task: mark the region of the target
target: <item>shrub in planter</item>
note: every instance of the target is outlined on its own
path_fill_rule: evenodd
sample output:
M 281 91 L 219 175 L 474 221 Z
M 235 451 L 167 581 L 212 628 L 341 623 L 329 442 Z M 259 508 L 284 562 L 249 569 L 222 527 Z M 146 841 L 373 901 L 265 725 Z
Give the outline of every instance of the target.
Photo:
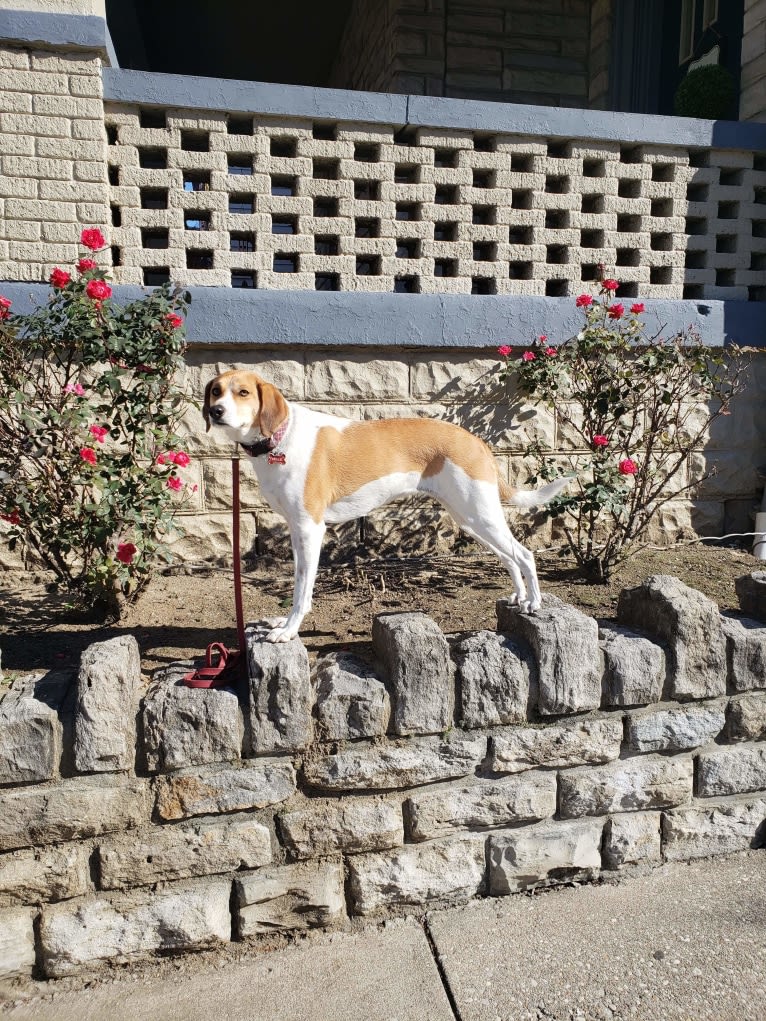
M 543 513 L 560 521 L 566 544 L 561 553 L 571 552 L 586 578 L 606 581 L 620 563 L 640 548 L 653 517 L 664 504 L 690 491 L 713 472 L 697 478 L 684 477 L 690 453 L 702 446 L 712 421 L 728 413 L 732 398 L 744 388 L 744 361 L 738 348 L 705 348 L 692 326 L 670 338 L 648 337 L 640 317 L 645 305 L 637 301 L 628 308 L 613 298 L 619 282 L 605 278 L 598 299 L 587 293 L 575 299 L 585 318 L 580 333 L 554 348 L 544 336 L 515 358 L 512 347 L 500 347 L 504 374 L 523 394 L 553 410 L 572 438 L 573 453 L 556 457 L 536 444 L 526 450 L 534 468 L 526 482 L 535 484 L 565 475 L 573 476 L 569 489 L 549 503 Z
M 52 288 L 48 301 L 27 314 L 14 314 L 9 299 L 0 297 L 0 517 L 11 527 L 5 531 L 8 543 L 52 571 L 59 586 L 72 594 L 75 605 L 106 610 L 113 618 L 146 585 L 159 560 L 170 558 L 164 541 L 174 526 L 175 512 L 188 489 L 182 473 L 190 459 L 181 448 L 175 430 L 186 399 L 174 379 L 184 353 L 183 299 L 167 285 L 123 306 L 116 305 L 104 273 L 90 255 L 81 259 L 73 272 L 55 268 L 50 277 Z M 81 242 L 94 255 L 106 245 L 99 230 L 83 230 Z
M 703 66 L 691 70 L 681 82 L 674 97 L 674 112 L 680 116 L 717 120 L 736 117 L 735 104 L 737 92 L 735 80 L 729 71 L 717 64 Z

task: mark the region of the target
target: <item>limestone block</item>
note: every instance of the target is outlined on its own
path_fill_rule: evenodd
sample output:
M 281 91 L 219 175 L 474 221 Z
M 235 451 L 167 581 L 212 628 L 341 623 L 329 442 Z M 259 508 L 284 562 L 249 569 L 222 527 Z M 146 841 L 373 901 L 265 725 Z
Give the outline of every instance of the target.
M 460 642 L 454 650 L 457 666 L 457 676 L 461 693 L 462 718 L 461 725 L 468 729 L 526 722 L 532 704 L 537 701 L 537 679 L 535 663 L 527 647 L 517 643 L 507 636 L 488 631 L 479 631 Z
M 748 575 L 743 576 L 735 580 L 735 587 L 741 609 L 744 614 L 755 618 L 766 623 L 766 571 L 755 571 Z
M 345 920 L 344 878 L 342 864 L 337 860 L 319 863 L 304 863 L 260 870 L 256 873 L 237 876 L 234 885 L 236 904 L 235 923 L 239 939 L 267 933 L 337 925 Z
M 493 834 L 488 838 L 489 892 L 491 896 L 502 896 L 532 887 L 548 886 L 575 880 L 589 880 L 598 874 L 601 866 L 600 846 L 604 822 L 600 819 L 571 822 L 544 822 L 527 827 Z
M 28 788 L 13 788 L 0 791 L 0 851 L 89 837 L 136 827 L 149 822 L 150 802 L 147 780 L 98 776 L 72 779 Z
M 605 704 L 613 706 L 632 706 L 656 702 L 661 699 L 666 672 L 665 653 L 661 646 L 627 628 L 616 626 L 601 626 L 598 631 L 605 664 L 604 685 Z
M 464 777 L 474 772 L 486 755 L 486 739 L 480 738 L 472 740 L 451 735 L 449 740 L 425 738 L 379 744 L 355 745 L 341 750 L 334 754 L 308 759 L 304 762 L 304 779 L 309 787 L 327 791 L 360 790 L 384 790 L 412 787 L 433 782 Z
M 116 963 L 149 952 L 173 952 L 217 946 L 231 939 L 231 921 L 229 907 L 231 884 L 229 880 L 205 881 L 198 883 L 181 883 L 150 891 L 143 890 L 110 897 L 75 900 L 44 908 L 40 930 L 43 970 L 47 977 L 59 977 L 73 973 L 85 966 L 93 967 L 105 962 Z
M 313 701 L 308 654 L 298 637 L 287 643 L 269 643 L 264 640 L 267 629 L 257 625 L 247 625 L 246 642 L 248 652 L 249 692 L 246 721 L 246 742 L 249 754 L 257 755 L 300 750 L 310 743 L 312 736 L 312 707 Z
M 622 716 L 601 719 L 584 719 L 574 724 L 550 725 L 542 727 L 514 728 L 502 733 L 495 734 L 491 739 L 491 767 L 494 772 L 515 773 L 538 767 L 566 767 L 613 761 L 619 757 L 623 734 Z
M 156 810 L 161 818 L 168 820 L 188 818 L 192 816 L 259 809 L 282 802 L 292 795 L 296 788 L 295 770 L 288 759 L 274 759 L 228 766 L 213 766 L 203 770 L 194 769 L 184 770 L 155 779 Z
M 374 619 L 372 633 L 373 645 L 385 668 L 393 701 L 392 726 L 396 735 L 431 734 L 445 731 L 452 724 L 454 708 L 454 692 L 453 673 L 448 644 L 437 624 L 423 613 L 378 614 Z
M 62 751 L 63 726 L 60 717 L 64 701 L 72 681 L 72 675 L 64 672 L 44 672 L 16 678 L 7 692 L 0 700 L 0 784 L 34 783 L 52 779 L 58 774 Z
M 435 901 L 462 902 L 482 892 L 485 880 L 485 836 L 476 834 L 468 834 L 402 848 L 384 853 L 359 855 L 348 860 L 353 914 L 368 915 L 382 908 L 400 905 L 427 905 Z
M 0 906 L 37 903 L 41 901 L 57 901 L 83 895 L 91 889 L 89 860 L 91 851 L 89 844 L 76 842 L 53 847 L 14 851 L 0 856 Z
M 729 690 L 740 692 L 766 688 L 766 627 L 757 619 L 721 615 L 721 624 L 726 643 Z
M 766 740 L 766 694 L 759 693 L 731 699 L 728 705 L 726 713 L 726 736 L 729 741 L 749 741 Z
M 392 400 L 409 397 L 409 369 L 407 364 L 393 359 L 376 359 L 364 353 L 337 359 L 313 355 L 307 356 L 305 387 L 306 398 L 324 401 L 333 400 Z
M 709 599 L 671 575 L 654 575 L 637 587 L 621 591 L 618 603 L 618 620 L 622 623 L 645 631 L 665 642 L 670 649 L 670 696 L 679 699 L 715 697 L 726 693 L 726 648 L 718 607 Z
M 497 600 L 498 630 L 527 643 L 532 648 L 538 666 L 539 710 L 541 714 L 565 714 L 598 708 L 600 704 L 602 667 L 598 639 L 598 626 L 596 621 L 554 597 L 545 595 L 541 609 L 532 614 L 521 613 L 508 599 Z
M 655 755 L 619 761 L 601 766 L 578 768 L 559 774 L 559 810 L 563 818 L 670 807 L 687 803 L 692 797 L 693 762 L 690 757 L 668 758 Z
M 660 835 L 661 823 L 660 812 L 640 812 L 614 815 L 606 823 L 603 850 L 604 868 L 617 869 L 625 865 L 641 862 L 659 862 L 661 858 L 661 842 Z
M 627 740 L 630 748 L 637 752 L 676 752 L 698 747 L 715 739 L 721 732 L 725 723 L 725 701 L 632 713 L 627 716 Z
M 702 797 L 710 797 L 739 794 L 766 790 L 766 744 L 749 744 L 718 748 L 712 751 L 700 753 L 697 760 L 697 796 Z
M 766 798 L 751 798 L 702 806 L 698 805 L 674 809 L 662 814 L 663 857 L 667 861 L 682 860 L 766 846 Z
M 150 772 L 170 771 L 196 765 L 240 759 L 244 726 L 236 692 L 230 688 L 195 689 L 184 686 L 181 677 L 194 668 L 193 662 L 177 663 L 157 672 L 143 700 L 143 730 L 146 767 Z
M 136 714 L 139 700 L 141 679 L 139 647 L 134 637 L 126 635 L 90 646 L 82 653 L 77 683 L 74 728 L 74 745 L 75 767 L 80 772 L 103 772 L 126 771 L 134 768 L 136 739 Z
M 29 976 L 34 968 L 36 956 L 33 924 L 35 912 L 29 909 L 18 909 L 0 911 L 0 980 L 22 975 Z
M 406 799 L 404 807 L 409 839 L 419 841 L 437 838 L 461 828 L 487 828 L 541 820 L 555 814 L 557 789 L 555 772 L 536 773 L 492 782 L 482 781 L 473 784 L 419 792 Z
M 350 799 L 346 801 L 317 801 L 312 799 L 307 808 L 284 813 L 279 816 L 279 828 L 283 843 L 295 858 L 301 859 L 332 854 L 339 851 L 350 853 L 385 849 L 402 845 L 404 841 L 402 812 L 400 804 L 378 799 Z
M 383 684 L 369 665 L 354 655 L 340 652 L 327 655 L 318 660 L 313 673 L 313 679 L 316 689 L 316 701 L 314 710 L 319 736 L 324 740 L 351 740 L 384 736 L 387 731 L 391 712 L 390 698 Z

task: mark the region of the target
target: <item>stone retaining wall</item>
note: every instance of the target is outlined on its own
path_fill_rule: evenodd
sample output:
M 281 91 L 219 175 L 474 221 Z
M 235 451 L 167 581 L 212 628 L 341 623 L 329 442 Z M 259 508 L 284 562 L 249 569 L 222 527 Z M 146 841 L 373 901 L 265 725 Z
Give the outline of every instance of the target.
M 385 614 L 375 619 L 369 662 L 343 651 L 325 656 L 312 666 L 301 641 L 269 646 L 255 624 L 248 629 L 249 681 L 238 689 L 192 690 L 179 685 L 184 663 L 160 671 L 143 690 L 135 641 L 126 636 L 89 647 L 76 675 L 54 672 L 15 679 L 0 704 L 0 977 L 38 973 L 50 978 L 152 952 L 179 952 L 277 932 L 346 925 L 352 916 L 369 917 L 600 877 L 602 873 L 766 845 L 766 574 L 754 574 L 738 583 L 744 616 L 723 616 L 706 597 L 669 576 L 656 576 L 621 595 L 617 623 L 603 625 L 549 596 L 535 616 L 522 616 L 505 600 L 498 603 L 498 630 L 446 636 L 421 613 Z

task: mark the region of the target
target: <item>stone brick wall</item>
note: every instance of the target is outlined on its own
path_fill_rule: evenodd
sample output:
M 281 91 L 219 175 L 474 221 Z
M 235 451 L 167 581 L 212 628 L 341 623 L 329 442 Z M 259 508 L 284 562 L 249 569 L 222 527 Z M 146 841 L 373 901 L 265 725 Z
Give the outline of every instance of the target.
M 741 79 L 740 118 L 744 120 L 766 121 L 766 0 L 745 0 L 742 53 L 741 62 L 742 66 Z
M 198 691 L 178 685 L 187 663 L 164 668 L 144 687 L 135 640 L 126 636 L 89 647 L 77 672 L 17 677 L 0 701 L 0 977 L 35 971 L 49 978 L 154 952 L 187 950 L 267 934 L 346 925 L 353 916 L 368 918 L 595 877 L 613 871 L 766 846 L 766 573 L 738 582 L 744 616 L 723 616 L 706 597 L 669 576 L 656 576 L 621 595 L 617 624 L 605 626 L 551 597 L 533 617 L 499 601 L 497 630 L 447 637 L 422 613 L 387 614 L 375 619 L 369 660 L 334 652 L 312 664 L 300 640 L 270 646 L 257 626 L 248 628 L 249 678 L 234 687 Z

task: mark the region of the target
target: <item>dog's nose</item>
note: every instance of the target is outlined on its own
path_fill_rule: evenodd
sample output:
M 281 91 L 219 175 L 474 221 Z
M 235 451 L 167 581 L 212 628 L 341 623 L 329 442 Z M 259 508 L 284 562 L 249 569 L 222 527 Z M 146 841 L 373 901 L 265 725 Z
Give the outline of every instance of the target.
M 216 422 L 220 421 L 224 414 L 225 408 L 221 405 L 213 405 L 209 410 L 210 417 Z

